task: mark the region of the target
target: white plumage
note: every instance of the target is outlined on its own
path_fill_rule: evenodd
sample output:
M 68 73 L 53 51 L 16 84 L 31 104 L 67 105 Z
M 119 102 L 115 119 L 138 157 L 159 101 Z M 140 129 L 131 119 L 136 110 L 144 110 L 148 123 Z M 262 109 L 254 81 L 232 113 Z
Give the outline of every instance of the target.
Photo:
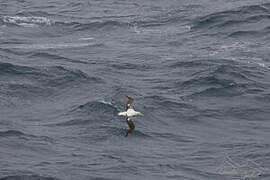
M 129 118 L 134 117 L 132 116 L 142 115 L 143 115 L 143 114 L 139 112 L 134 110 L 133 108 L 129 108 L 127 111 L 118 113 L 119 116 L 125 116 Z

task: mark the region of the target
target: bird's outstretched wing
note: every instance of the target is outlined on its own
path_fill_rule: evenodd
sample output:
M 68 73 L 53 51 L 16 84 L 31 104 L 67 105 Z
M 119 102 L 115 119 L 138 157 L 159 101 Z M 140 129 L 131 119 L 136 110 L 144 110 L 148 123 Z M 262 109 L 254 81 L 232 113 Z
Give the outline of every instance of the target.
M 125 136 L 127 137 L 130 133 L 132 133 L 135 128 L 135 126 L 131 118 L 127 117 L 126 119 L 129 126 L 129 129 Z
M 131 104 L 133 103 L 134 99 L 131 97 L 127 96 L 128 100 L 126 105 L 126 109 L 127 111 L 130 107 L 131 109 Z

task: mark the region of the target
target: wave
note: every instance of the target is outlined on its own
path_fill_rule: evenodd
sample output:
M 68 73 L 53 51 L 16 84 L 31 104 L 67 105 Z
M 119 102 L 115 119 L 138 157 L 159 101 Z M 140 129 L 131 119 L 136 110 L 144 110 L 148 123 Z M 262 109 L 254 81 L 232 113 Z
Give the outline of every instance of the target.
M 228 37 L 247 37 L 245 36 L 252 37 L 265 37 L 263 36 L 269 35 L 270 29 L 270 27 L 265 27 L 259 30 L 241 30 L 233 32 L 228 34 Z
M 265 99 L 265 88 L 266 90 L 265 82 L 261 82 L 257 81 L 258 77 L 254 77 L 254 69 L 254 68 L 249 69 L 246 67 L 239 66 L 236 64 L 222 64 L 224 65 L 219 65 L 214 68 L 213 67 L 201 73 L 196 74 L 189 79 L 181 82 L 177 82 L 173 84 L 176 90 L 184 93 L 181 93 L 183 100 L 197 99 L 201 99 L 205 98 L 210 100 L 210 102 L 212 98 L 219 98 L 226 99 L 226 97 L 230 99 L 233 97 L 245 101 L 243 98 L 250 96 L 260 99 Z M 245 107 L 241 109 L 235 107 L 225 113 L 240 118 L 238 119 L 255 120 L 264 120 L 259 115 L 265 114 L 266 112 L 259 108 L 251 106 L 250 108 Z M 202 117 L 222 117 L 225 111 L 218 109 L 221 107 L 217 106 L 217 108 L 207 110 L 203 109 L 204 110 L 193 108 L 192 114 L 196 114 L 195 115 L 193 119 L 202 119 Z M 184 115 L 189 114 L 182 111 Z M 259 116 L 254 118 L 255 114 Z M 257 72 L 256 68 L 255 72 Z
M 52 87 L 64 85 L 69 85 L 74 82 L 74 83 L 78 82 L 82 82 L 86 81 L 98 83 L 101 82 L 101 79 L 97 77 L 91 77 L 83 71 L 76 69 L 68 69 L 62 66 L 50 66 L 52 67 L 39 68 L 40 75 L 39 80 L 41 83 L 47 86 L 52 86 Z
M 26 66 L 15 65 L 10 63 L 6 63 L 0 62 L 0 73 L 2 76 L 5 75 L 20 75 L 22 74 L 31 72 L 34 69 Z
M 0 82 L 2 95 L 3 95 L 2 99 L 6 99 L 5 104 L 13 104 L 12 101 L 17 100 L 14 102 L 19 103 L 27 104 L 37 100 L 40 98 L 45 98 L 52 101 L 49 97 L 53 97 L 63 94 L 60 92 L 64 89 L 70 90 L 73 88 L 77 88 L 84 84 L 90 84 L 88 83 L 97 84 L 103 83 L 102 79 L 94 76 L 90 76 L 86 73 L 80 70 L 76 69 L 70 69 L 60 66 L 53 66 L 43 67 L 37 66 L 31 67 L 19 65 L 8 63 L 0 63 Z
M 90 77 L 89 75 L 82 71 L 77 69 L 68 69 L 62 66 L 55 66 L 41 67 L 35 66 L 37 67 L 31 67 L 19 65 L 17 65 L 9 63 L 0 63 L 0 74 L 1 76 L 12 77 L 20 75 L 20 78 L 24 77 L 30 80 L 36 81 L 42 84 L 49 86 L 53 86 L 72 82 L 80 80 L 81 81 L 87 81 L 99 83 L 103 81 L 100 78 L 96 77 Z
M 25 134 L 20 131 L 14 130 L 8 130 L 6 131 L 0 131 L 0 137 L 4 137 L 15 136 L 24 136 Z
M 0 178 L 0 180 L 59 180 L 56 178 L 43 176 L 35 175 L 16 175 L 12 176 L 7 176 Z
M 18 82 L 5 83 L 5 84 L 0 83 L 2 86 L 1 92 L 6 95 L 2 98 L 5 99 L 5 102 L 1 102 L 1 105 L 5 106 L 9 106 L 11 105 L 15 106 L 17 103 L 21 104 L 30 105 L 31 101 L 28 100 L 33 99 L 38 97 L 36 96 L 42 97 L 46 97 L 50 96 L 51 93 L 52 95 L 52 91 L 47 88 L 42 87 L 35 85 L 33 85 L 28 82 L 29 83 L 21 82 L 20 81 Z
M 147 103 L 144 108 L 144 111 L 151 112 L 152 112 L 150 116 L 150 114 L 145 114 L 144 118 L 148 119 L 146 123 L 150 122 L 166 126 L 170 126 L 171 123 L 170 120 L 175 119 L 174 123 L 179 123 L 179 117 L 181 117 L 181 122 L 188 121 L 188 123 L 201 123 L 200 121 L 196 119 L 197 118 L 191 118 L 191 114 L 194 117 L 194 113 L 198 111 L 197 107 L 190 102 L 189 101 L 185 101 L 184 97 L 169 97 L 158 95 L 154 95 L 152 96 L 147 96 L 144 98 Z M 177 88 L 170 86 L 167 87 L 167 89 L 178 89 L 179 87 L 177 84 Z M 183 96 L 182 93 L 181 96 Z
M 179 111 L 179 108 L 184 109 L 190 109 L 195 108 L 191 105 L 187 104 L 183 102 L 179 102 L 179 100 L 175 99 L 168 98 L 160 96 L 154 95 L 152 96 L 148 96 L 144 98 L 146 99 L 156 106 L 160 106 L 160 109 L 164 109 L 162 108 L 166 107 L 166 109 L 170 109 L 173 110 L 173 109 L 177 110 L 178 109 Z M 147 107 L 150 108 L 151 108 L 151 106 Z
M 15 137 L 26 140 L 33 139 L 35 139 L 41 141 L 51 142 L 53 141 L 52 138 L 51 138 L 47 136 L 38 136 L 36 135 L 23 133 L 22 131 L 16 130 L 8 130 L 4 131 L 0 131 L 0 138 Z
M 241 7 L 235 10 L 230 10 L 219 12 L 213 13 L 199 18 L 195 20 L 194 26 L 191 28 L 201 28 L 206 27 L 210 28 L 215 26 L 220 27 L 229 26 L 233 24 L 237 24 L 247 22 L 255 22 L 259 21 L 263 19 L 269 19 L 270 17 L 269 15 L 270 9 L 266 8 L 262 5 L 254 5 L 252 6 L 247 6 Z M 241 17 L 241 19 L 238 18 Z
M 258 31 L 236 31 L 234 32 L 229 34 L 229 37 L 233 37 L 248 36 L 253 36 L 259 33 Z
M 75 60 L 62 56 L 55 54 L 54 54 L 47 52 L 34 52 L 30 55 L 28 56 L 31 58 L 44 58 L 52 60 L 52 59 L 55 60 L 59 60 L 73 63 L 88 64 L 88 62 L 83 61 L 79 60 Z
M 118 110 L 113 104 L 107 102 L 101 101 L 91 101 L 84 104 L 78 105 L 74 107 L 63 116 L 65 116 L 71 120 L 66 120 L 66 121 L 53 124 L 49 124 L 48 126 L 72 126 L 79 125 L 77 126 L 90 124 L 94 122 L 100 122 L 96 120 L 98 120 L 102 119 L 102 122 L 110 121 L 112 119 L 117 116 Z
M 95 112 L 99 113 L 97 112 L 108 113 L 117 113 L 118 111 L 116 107 L 110 103 L 108 103 L 101 101 L 91 101 L 84 104 L 80 105 L 79 105 L 70 112 L 78 112 L 76 111 L 83 112 Z
M 208 30 L 211 29 L 210 35 L 216 33 L 215 29 L 216 30 L 221 31 L 225 33 L 229 33 L 230 36 L 251 35 L 257 32 L 259 27 L 261 31 L 265 28 L 261 22 L 265 20 L 267 22 L 270 18 L 270 14 L 269 16 L 270 11 L 269 4 L 263 4 L 261 5 L 244 6 L 233 10 L 229 10 L 220 12 L 216 12 L 205 16 L 200 17 L 194 20 L 193 25 L 191 29 L 194 31 Z M 242 29 L 246 29 L 246 31 L 242 31 Z M 231 33 L 232 30 L 236 32 Z
M 181 89 L 181 91 L 187 90 L 186 96 L 237 96 L 245 93 L 249 90 L 253 89 L 255 86 L 258 87 L 258 83 L 253 80 L 253 69 L 248 70 L 235 62 L 228 61 L 226 60 L 222 61 L 218 62 L 214 62 L 206 61 L 204 64 L 203 61 L 195 63 L 191 62 L 187 62 L 187 64 L 183 62 L 179 64 L 173 64 L 176 65 L 181 65 L 189 67 L 195 66 L 197 64 L 201 64 L 202 70 L 198 70 L 197 72 L 190 74 L 188 79 L 182 80 L 184 81 L 172 82 L 171 85 L 176 89 Z

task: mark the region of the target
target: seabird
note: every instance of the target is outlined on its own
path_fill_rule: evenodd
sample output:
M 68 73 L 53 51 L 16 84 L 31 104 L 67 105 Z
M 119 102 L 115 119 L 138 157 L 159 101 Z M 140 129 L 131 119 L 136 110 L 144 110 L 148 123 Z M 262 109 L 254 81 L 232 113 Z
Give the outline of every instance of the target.
M 131 117 L 139 115 L 143 115 L 143 114 L 134 110 L 131 105 L 132 105 L 132 104 L 134 100 L 132 97 L 127 96 L 128 100 L 126 106 L 126 110 L 125 112 L 121 112 L 117 114 L 120 116 L 125 116 L 126 118 L 127 124 L 128 122 L 129 128 L 130 128 L 126 134 L 126 138 L 135 128 L 135 126 L 131 118 Z

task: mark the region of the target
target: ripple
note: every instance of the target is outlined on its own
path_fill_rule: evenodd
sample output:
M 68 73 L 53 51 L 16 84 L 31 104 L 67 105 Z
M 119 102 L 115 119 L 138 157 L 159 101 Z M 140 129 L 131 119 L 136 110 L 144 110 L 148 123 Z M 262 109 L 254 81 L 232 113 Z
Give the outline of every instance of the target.
M 16 175 L 12 176 L 8 176 L 0 178 L 0 180 L 59 180 L 56 178 L 43 176 L 35 175 Z

